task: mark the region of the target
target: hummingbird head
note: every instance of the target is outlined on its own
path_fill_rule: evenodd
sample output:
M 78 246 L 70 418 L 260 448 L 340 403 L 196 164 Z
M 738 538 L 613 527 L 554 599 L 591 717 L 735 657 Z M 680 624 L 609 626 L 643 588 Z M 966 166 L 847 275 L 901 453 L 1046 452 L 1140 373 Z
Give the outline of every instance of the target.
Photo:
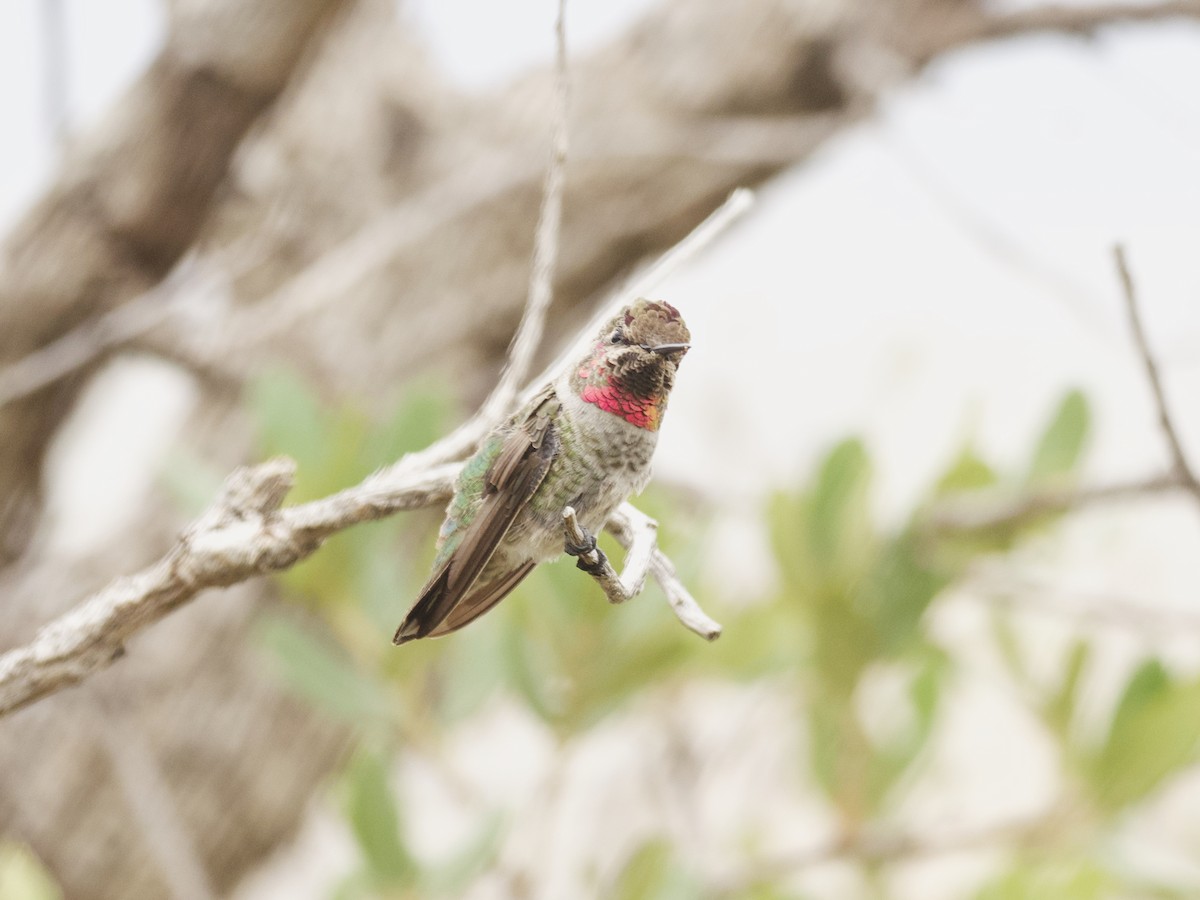
M 572 387 L 583 400 L 622 418 L 631 424 L 652 431 L 658 428 L 679 364 L 689 348 L 690 334 L 678 311 L 668 303 L 643 299 L 636 301 L 621 311 L 604 327 L 590 351 L 571 378 Z

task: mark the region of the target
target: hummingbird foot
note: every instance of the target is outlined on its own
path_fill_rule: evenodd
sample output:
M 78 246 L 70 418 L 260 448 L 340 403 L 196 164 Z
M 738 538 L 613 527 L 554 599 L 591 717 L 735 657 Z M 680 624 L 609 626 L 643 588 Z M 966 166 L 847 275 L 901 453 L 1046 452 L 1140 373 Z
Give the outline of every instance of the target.
M 576 567 L 594 577 L 598 577 L 607 570 L 608 562 L 606 555 L 598 547 L 596 537 L 580 525 L 579 529 L 583 540 L 577 544 L 571 537 L 564 541 L 564 551 L 569 555 L 577 557 Z
M 577 559 L 576 566 L 577 568 L 594 577 L 599 577 L 605 573 L 609 568 L 609 564 L 606 555 L 598 548 L 594 550 L 596 558 L 594 562 L 590 562 L 581 557 Z

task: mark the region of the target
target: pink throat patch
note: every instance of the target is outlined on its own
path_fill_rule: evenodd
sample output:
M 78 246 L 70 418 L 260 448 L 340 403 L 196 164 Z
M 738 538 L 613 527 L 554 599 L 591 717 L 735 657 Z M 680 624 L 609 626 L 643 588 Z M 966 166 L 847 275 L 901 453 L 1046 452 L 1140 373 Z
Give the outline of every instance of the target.
M 580 394 L 582 400 L 596 406 L 605 411 L 619 416 L 629 423 L 637 427 L 653 431 L 657 430 L 660 416 L 660 411 L 654 398 L 637 397 L 610 384 L 605 386 L 585 385 Z

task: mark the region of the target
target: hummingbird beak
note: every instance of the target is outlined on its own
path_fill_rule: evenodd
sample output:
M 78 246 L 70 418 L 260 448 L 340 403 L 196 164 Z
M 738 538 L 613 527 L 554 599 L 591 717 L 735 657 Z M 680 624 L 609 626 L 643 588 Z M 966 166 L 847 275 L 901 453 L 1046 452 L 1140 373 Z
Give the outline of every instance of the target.
M 669 355 L 673 353 L 686 353 L 691 345 L 687 343 L 669 343 L 645 347 L 646 350 L 661 355 Z

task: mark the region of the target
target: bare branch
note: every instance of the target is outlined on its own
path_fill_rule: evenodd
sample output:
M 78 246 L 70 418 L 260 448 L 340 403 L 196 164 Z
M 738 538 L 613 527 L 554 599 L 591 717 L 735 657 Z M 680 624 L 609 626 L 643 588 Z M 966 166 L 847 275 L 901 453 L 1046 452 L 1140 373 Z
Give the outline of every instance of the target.
M 0 406 L 30 395 L 94 361 L 105 352 L 147 331 L 163 320 L 168 312 L 159 288 L 167 284 L 163 283 L 137 298 L 66 334 L 0 370 Z
M 88 321 L 38 349 L 0 369 L 0 407 L 31 395 L 62 378 L 95 362 L 111 351 L 125 345 L 174 317 L 187 318 L 184 306 L 192 310 L 211 304 L 215 292 L 216 274 L 194 257 L 185 257 L 165 279 L 141 295 Z
M 1160 425 L 1171 452 L 1173 475 L 1200 502 L 1200 485 L 1188 462 L 1166 401 L 1165 394 L 1157 364 L 1150 349 L 1141 318 L 1135 286 L 1128 267 L 1123 247 L 1118 244 L 1112 250 L 1120 279 L 1133 337 L 1152 390 Z
M 176 545 L 159 562 L 137 574 L 118 579 L 42 629 L 30 644 L 0 656 L 0 716 L 80 681 L 121 657 L 125 640 L 210 587 L 221 587 L 290 567 L 315 552 L 327 537 L 352 525 L 448 499 L 461 464 L 453 463 L 416 467 L 408 461 L 423 455 L 413 454 L 359 484 L 323 499 L 284 509 L 280 507 L 294 480 L 294 462 L 281 458 L 233 472 L 211 508 L 186 530 Z M 722 627 L 706 615 L 679 580 L 671 563 L 653 544 L 656 523 L 625 503 L 606 525 L 618 541 L 630 551 L 631 576 L 624 582 L 611 571 L 611 578 L 597 578 L 616 603 L 640 592 L 648 569 L 659 582 L 683 625 L 710 641 L 719 636 Z
M 605 321 L 613 316 L 618 309 L 647 293 L 681 265 L 709 244 L 748 211 L 754 203 L 754 193 L 748 189 L 738 189 L 731 193 L 724 203 L 699 224 L 681 241 L 667 252 L 641 277 L 608 301 L 555 361 L 530 384 L 518 399 L 517 405 L 527 402 L 546 384 L 553 382 L 558 374 L 577 357 Z M 411 454 L 380 474 L 382 478 L 394 470 L 403 477 L 424 467 L 460 458 L 473 450 L 492 425 L 483 415 L 476 415 L 453 432 L 419 453 Z
M 755 865 L 753 872 L 729 880 L 717 893 L 723 896 L 742 896 L 755 886 L 772 882 L 809 868 L 836 860 L 849 858 L 859 862 L 879 863 L 954 853 L 1002 844 L 1033 842 L 1043 835 L 1051 834 L 1070 822 L 1071 814 L 1067 808 L 1053 807 L 1048 810 L 1034 815 L 1001 820 L 991 823 L 945 827 L 933 834 L 867 829 L 834 837 L 823 844 L 766 860 Z
M 956 596 L 981 601 L 1000 608 L 1062 619 L 1074 624 L 1114 628 L 1125 632 L 1162 638 L 1200 632 L 1200 615 L 1185 609 L 1174 609 L 1133 597 L 1079 590 L 1014 570 L 1011 566 L 1001 562 L 972 566 Z
M 668 602 L 676 616 L 685 627 L 709 641 L 713 641 L 721 636 L 722 626 L 703 612 L 698 603 L 679 579 L 673 563 L 661 550 L 654 549 L 651 559 L 651 572 L 666 595 Z M 615 534 L 619 543 L 623 540 L 620 534 Z
M 537 229 L 528 296 L 522 319 L 509 348 L 507 365 L 497 385 L 483 405 L 482 413 L 484 420 L 495 421 L 508 412 L 519 389 L 529 375 L 534 354 L 541 342 L 547 312 L 553 297 L 553 282 L 558 254 L 568 142 L 569 79 L 567 65 L 565 22 L 566 0 L 559 0 L 555 31 L 556 37 L 555 97 L 551 162 L 547 171 Z
M 396 511 L 426 506 L 448 497 L 458 466 L 435 466 L 405 480 L 380 475 L 330 497 L 281 511 L 280 506 L 294 479 L 294 462 L 277 458 L 251 468 L 238 469 L 230 476 L 214 505 L 185 531 L 175 546 L 154 565 L 134 575 L 120 578 L 41 630 L 30 644 L 0 656 L 0 716 L 81 680 L 120 657 L 126 639 L 210 587 L 226 586 L 272 571 L 288 568 L 313 553 L 329 535 L 359 522 L 380 518 Z
M 206 870 L 181 818 L 162 768 L 140 728 L 115 699 L 97 685 L 92 685 L 92 690 L 78 706 L 82 714 L 99 734 L 132 815 L 146 836 L 147 844 L 174 900 L 212 900 L 216 895 L 210 884 Z
M 960 532 L 979 531 L 1023 526 L 1045 516 L 1074 511 L 1100 503 L 1152 496 L 1180 489 L 1185 486 L 1178 478 L 1168 475 L 1090 488 L 1047 488 L 1016 496 L 988 491 L 970 492 L 944 500 L 934 506 L 925 521 L 929 530 L 936 532 Z
M 160 281 L 194 243 L 220 196 L 220 188 L 244 136 L 281 94 L 348 0 L 216 0 L 201 4 L 179 4 L 173 12 L 162 50 L 100 126 L 75 141 L 55 182 L 0 245 L 0 362 L 10 364 L 78 327 L 80 323 L 126 303 Z M 40 460 L 85 379 L 78 373 L 0 410 L 0 559 L 20 550 L 28 533 L 28 516 L 40 487 Z
M 669 559 L 656 548 L 657 522 L 627 503 L 623 503 L 606 524 L 606 528 L 627 551 L 624 573 L 619 576 L 605 555 L 595 547 L 578 555 L 587 566 L 586 572 L 593 577 L 613 604 L 623 603 L 641 593 L 648 575 L 653 573 L 665 593 L 673 611 L 685 627 L 709 641 L 719 638 L 722 630 L 721 625 L 706 615 L 678 578 Z M 589 536 L 579 524 L 573 507 L 568 506 L 563 510 L 564 533 L 568 545 L 585 546 L 589 541 Z
M 709 245 L 747 212 L 755 202 L 754 192 L 747 188 L 738 188 L 730 193 L 725 202 L 700 223 L 682 240 L 665 253 L 641 274 L 602 305 L 590 321 L 578 334 L 575 340 L 567 345 L 556 360 L 535 379 L 521 396 L 522 403 L 533 397 L 543 384 L 550 382 L 573 360 L 579 357 L 602 325 L 622 308 L 640 297 L 650 295 L 667 277 Z
M 673 611 L 684 626 L 709 641 L 717 639 L 722 631 L 721 625 L 707 615 L 680 580 L 671 561 L 656 546 L 657 523 L 628 503 L 623 503 L 608 520 L 605 527 L 627 551 L 625 574 L 619 578 L 606 558 L 596 550 L 580 555 L 589 565 L 603 564 L 599 574 L 592 573 L 612 603 L 621 603 L 642 591 L 648 573 L 653 574 L 663 590 Z M 564 530 L 569 542 L 577 545 L 584 544 L 586 536 L 576 521 L 574 510 L 568 506 L 564 511 Z
M 1086 36 L 1103 27 L 1122 22 L 1153 22 L 1175 17 L 1200 17 L 1200 3 L 1195 0 L 1168 0 L 1160 3 L 1100 3 L 1085 6 L 1063 5 L 1040 6 L 1002 15 L 990 14 L 984 5 L 964 5 L 942 16 L 940 21 L 928 21 L 925 33 L 920 36 L 921 48 L 913 54 L 921 59 L 927 60 L 945 51 L 974 43 L 997 40 L 1040 32 L 1071 33 Z
M 1170 0 L 1157 3 L 1100 3 L 1088 6 L 1060 5 L 1040 6 L 1000 16 L 991 16 L 969 40 L 991 40 L 1041 31 L 1063 32 L 1087 35 L 1099 28 L 1121 22 L 1150 22 L 1176 17 L 1195 17 L 1200 14 L 1200 3 L 1195 0 Z
M 649 571 L 650 557 L 656 542 L 657 523 L 653 520 L 643 516 L 642 526 L 629 549 L 623 576 L 619 576 L 605 555 L 596 547 L 579 554 L 579 559 L 590 568 L 589 574 L 597 581 L 611 603 L 620 604 L 638 595 L 644 587 Z M 575 509 L 568 505 L 563 511 L 564 534 L 569 546 L 585 546 L 591 538 L 578 522 Z

